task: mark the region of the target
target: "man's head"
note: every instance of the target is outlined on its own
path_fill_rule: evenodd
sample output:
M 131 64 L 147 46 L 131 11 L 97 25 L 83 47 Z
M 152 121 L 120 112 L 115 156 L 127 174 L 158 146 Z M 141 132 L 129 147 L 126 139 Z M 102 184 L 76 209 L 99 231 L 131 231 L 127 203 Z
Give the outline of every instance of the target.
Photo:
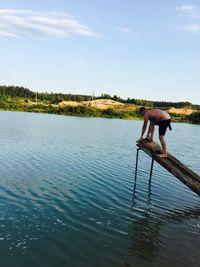
M 139 112 L 143 117 L 146 112 L 147 110 L 145 107 L 141 107 L 139 110 Z

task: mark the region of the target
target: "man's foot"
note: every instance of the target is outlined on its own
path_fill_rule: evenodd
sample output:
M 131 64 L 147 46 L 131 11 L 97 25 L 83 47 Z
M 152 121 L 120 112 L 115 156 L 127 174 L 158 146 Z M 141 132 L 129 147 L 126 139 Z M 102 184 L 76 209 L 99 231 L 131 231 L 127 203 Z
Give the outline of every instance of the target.
M 167 155 L 165 154 L 159 154 L 157 155 L 161 158 L 167 158 Z

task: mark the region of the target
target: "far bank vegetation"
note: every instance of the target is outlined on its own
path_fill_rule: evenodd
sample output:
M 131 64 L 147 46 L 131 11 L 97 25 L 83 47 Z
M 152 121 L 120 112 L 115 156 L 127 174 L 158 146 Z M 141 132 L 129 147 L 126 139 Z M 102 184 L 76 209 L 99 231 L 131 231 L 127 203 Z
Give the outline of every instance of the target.
M 138 113 L 139 108 L 143 106 L 151 108 L 160 108 L 166 110 L 172 115 L 173 121 L 196 123 L 200 125 L 200 105 L 194 105 L 189 102 L 170 102 L 152 101 L 129 98 L 125 100 L 115 95 L 113 97 L 107 94 L 103 94 L 98 97 L 87 95 L 79 95 L 56 93 L 37 93 L 23 87 L 13 86 L 0 86 L 0 109 L 3 110 L 24 111 L 29 112 L 40 112 L 54 114 L 59 114 L 72 116 L 95 117 L 117 118 L 126 119 L 141 119 Z

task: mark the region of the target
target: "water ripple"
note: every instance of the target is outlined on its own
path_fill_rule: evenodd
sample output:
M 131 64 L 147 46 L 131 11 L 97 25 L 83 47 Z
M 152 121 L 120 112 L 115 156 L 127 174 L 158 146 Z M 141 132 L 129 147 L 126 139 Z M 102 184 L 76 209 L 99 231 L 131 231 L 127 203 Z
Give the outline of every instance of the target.
M 152 181 L 149 186 L 149 172 L 152 161 L 142 151 L 139 156 L 137 183 L 134 188 L 134 170 L 136 150 L 133 140 L 137 139 L 141 125 L 139 121 L 131 121 L 75 118 L 49 115 L 20 113 L 0 112 L 0 119 L 1 123 L 0 136 L 1 149 L 0 154 L 0 228 L 0 254 L 3 267 L 21 267 L 29 265 L 46 267 L 61 266 L 107 266 L 111 267 L 132 266 L 166 266 L 166 259 L 170 266 L 188 266 L 195 267 L 199 257 L 200 223 L 199 198 L 178 180 L 167 172 L 157 164 L 154 165 Z M 191 160 L 186 159 L 181 151 L 176 151 L 177 155 L 195 170 L 199 169 L 198 161 L 191 154 Z M 173 131 L 171 138 L 173 143 L 171 147 L 172 151 L 176 146 L 181 147 L 181 140 L 175 136 Z M 186 134 L 190 135 L 191 129 L 183 124 L 175 127 L 184 127 Z M 191 152 L 190 144 L 187 144 L 186 150 Z M 191 146 L 198 142 L 195 136 Z M 194 153 L 200 155 L 197 145 Z M 200 127 L 194 130 L 200 133 Z M 184 256 L 191 254 L 191 259 Z

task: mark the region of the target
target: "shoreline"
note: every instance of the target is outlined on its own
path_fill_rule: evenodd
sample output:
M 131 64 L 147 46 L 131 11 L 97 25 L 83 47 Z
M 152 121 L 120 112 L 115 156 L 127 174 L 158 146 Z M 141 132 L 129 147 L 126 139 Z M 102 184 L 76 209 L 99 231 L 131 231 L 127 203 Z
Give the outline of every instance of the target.
M 81 114 L 73 112 L 66 113 L 58 112 L 48 112 L 44 110 L 26 110 L 10 108 L 11 109 L 4 109 L 0 108 L 0 111 L 19 112 L 30 113 L 41 114 L 45 114 L 63 116 L 75 117 L 82 118 L 96 118 L 113 119 L 128 120 L 141 121 L 144 119 L 135 113 L 132 117 L 131 115 L 126 117 L 121 116 L 107 115 L 98 116 L 98 114 Z M 200 122 L 198 123 L 191 121 L 182 117 L 178 117 L 179 118 L 178 120 L 176 115 L 173 119 L 173 115 L 171 113 L 173 123 L 184 123 L 196 125 L 200 125 Z M 69 107 L 71 107 L 70 105 Z

